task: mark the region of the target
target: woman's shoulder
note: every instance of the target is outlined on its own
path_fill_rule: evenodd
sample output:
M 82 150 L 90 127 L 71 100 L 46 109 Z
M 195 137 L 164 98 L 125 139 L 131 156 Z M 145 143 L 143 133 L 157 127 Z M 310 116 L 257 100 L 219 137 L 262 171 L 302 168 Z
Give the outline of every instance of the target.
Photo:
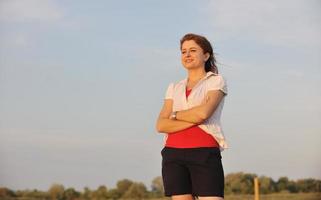
M 213 74 L 212 76 L 208 77 L 207 84 L 206 83 L 208 90 L 221 90 L 226 94 L 228 93 L 227 84 L 227 82 L 225 78 L 222 74 Z
M 181 91 L 181 88 L 184 87 L 184 80 L 179 80 L 181 81 L 174 82 L 170 82 L 167 88 L 166 93 L 166 99 L 173 99 L 173 95 L 178 91 Z
M 219 81 L 226 82 L 226 77 L 223 75 L 219 73 L 212 73 L 214 74 L 210 74 L 212 75 L 208 77 L 208 80 L 211 81 L 218 81 L 221 82 Z

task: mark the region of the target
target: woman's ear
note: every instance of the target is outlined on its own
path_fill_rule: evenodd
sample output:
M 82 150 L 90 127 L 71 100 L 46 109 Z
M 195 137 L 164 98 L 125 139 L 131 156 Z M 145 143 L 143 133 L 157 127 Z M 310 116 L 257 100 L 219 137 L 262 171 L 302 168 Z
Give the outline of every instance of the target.
M 205 58 L 204 62 L 205 62 L 210 58 L 210 54 L 208 52 L 206 53 L 205 54 Z

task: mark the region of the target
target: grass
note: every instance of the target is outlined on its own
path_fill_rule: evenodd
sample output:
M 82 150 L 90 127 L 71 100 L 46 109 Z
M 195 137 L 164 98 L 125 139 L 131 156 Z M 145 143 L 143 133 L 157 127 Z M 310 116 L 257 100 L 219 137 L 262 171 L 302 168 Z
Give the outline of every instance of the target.
M 276 193 L 272 194 L 260 195 L 260 200 L 321 200 L 321 193 Z M 254 195 L 226 195 L 225 198 L 225 200 L 254 200 Z M 1 198 L 0 196 L 0 200 L 37 200 L 37 198 Z M 163 198 L 145 199 L 147 200 L 171 200 L 171 198 L 167 197 Z M 130 199 L 125 199 L 128 200 Z
M 321 200 L 321 193 L 298 193 L 294 194 L 288 193 L 274 193 L 276 194 L 272 194 L 260 195 L 260 200 Z M 254 195 L 227 195 L 225 198 L 225 200 L 254 200 Z
M 321 200 L 321 193 L 273 193 L 275 194 L 270 194 L 260 195 L 260 200 Z M 254 200 L 254 195 L 226 195 L 224 199 L 227 200 Z M 159 199 L 150 199 L 153 200 L 169 200 L 172 198 L 161 198 Z

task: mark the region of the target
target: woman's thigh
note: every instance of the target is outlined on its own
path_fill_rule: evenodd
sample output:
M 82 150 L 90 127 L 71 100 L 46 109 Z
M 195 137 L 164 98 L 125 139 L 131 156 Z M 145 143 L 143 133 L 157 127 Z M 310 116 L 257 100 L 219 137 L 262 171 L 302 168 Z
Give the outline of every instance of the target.
M 224 198 L 220 197 L 199 197 L 198 200 L 224 200 Z
M 190 194 L 186 194 L 182 195 L 175 195 L 171 196 L 171 199 L 174 200 L 195 200 L 193 196 Z

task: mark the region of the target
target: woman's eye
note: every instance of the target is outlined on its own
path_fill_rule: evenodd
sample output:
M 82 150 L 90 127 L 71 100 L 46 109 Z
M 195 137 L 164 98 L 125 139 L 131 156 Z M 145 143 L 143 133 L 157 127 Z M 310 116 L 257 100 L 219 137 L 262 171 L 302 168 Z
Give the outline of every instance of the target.
M 187 52 L 184 51 L 180 53 L 184 54 Z

